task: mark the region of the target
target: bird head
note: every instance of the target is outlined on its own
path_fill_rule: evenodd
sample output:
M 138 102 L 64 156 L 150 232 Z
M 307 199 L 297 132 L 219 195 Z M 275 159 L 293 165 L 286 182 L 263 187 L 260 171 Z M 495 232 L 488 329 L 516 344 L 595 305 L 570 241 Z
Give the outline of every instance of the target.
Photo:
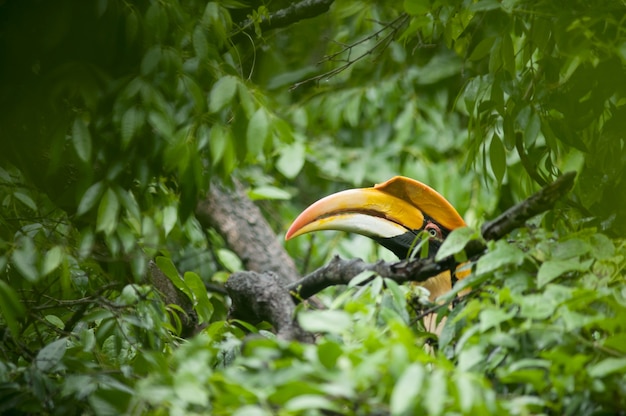
M 337 230 L 357 233 L 371 238 L 394 253 L 401 259 L 408 257 L 417 240 L 422 236 L 428 237 L 429 249 L 429 257 L 433 256 L 451 230 L 465 226 L 465 222 L 452 205 L 436 191 L 423 183 L 406 177 L 396 176 L 385 182 L 370 188 L 350 189 L 330 195 L 314 203 L 303 211 L 293 222 L 286 234 L 286 240 L 310 232 L 322 230 Z

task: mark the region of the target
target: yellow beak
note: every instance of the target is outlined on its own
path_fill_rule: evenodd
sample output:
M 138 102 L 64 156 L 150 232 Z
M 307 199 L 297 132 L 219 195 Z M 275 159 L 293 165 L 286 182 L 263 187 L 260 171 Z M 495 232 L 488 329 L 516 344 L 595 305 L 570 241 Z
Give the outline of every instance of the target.
M 384 239 L 396 237 L 408 232 L 417 232 L 425 226 L 425 216 L 442 226 L 447 231 L 466 225 L 463 219 L 449 202 L 437 192 L 423 183 L 405 177 L 397 176 L 387 181 L 370 188 L 347 190 L 330 195 L 314 203 L 299 215 L 288 230 L 285 239 L 289 239 L 309 232 L 323 230 L 338 230 L 358 233 L 369 237 Z

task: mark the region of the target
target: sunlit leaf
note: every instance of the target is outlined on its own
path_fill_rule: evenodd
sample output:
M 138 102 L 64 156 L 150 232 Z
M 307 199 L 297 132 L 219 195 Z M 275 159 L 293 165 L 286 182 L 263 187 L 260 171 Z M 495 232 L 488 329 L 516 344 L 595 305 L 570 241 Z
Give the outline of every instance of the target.
M 226 75 L 219 79 L 213 86 L 209 95 L 209 111 L 213 113 L 217 112 L 224 108 L 232 100 L 239 82 L 234 76 Z
M 506 265 L 520 265 L 524 259 L 524 253 L 517 247 L 504 241 L 498 241 L 495 246 L 495 248 L 484 255 L 478 260 L 476 268 L 476 274 L 484 274 L 501 268 Z
M 396 383 L 391 394 L 390 405 L 391 414 L 407 414 L 414 405 L 422 388 L 425 372 L 424 367 L 416 363 L 415 363 L 408 366 Z
M 221 264 L 228 270 L 232 272 L 240 271 L 244 269 L 241 261 L 237 255 L 230 250 L 223 248 L 217 250 L 216 254 Z
M 273 199 L 280 200 L 286 200 L 291 199 L 291 194 L 285 190 L 272 186 L 261 186 L 248 190 L 248 196 L 253 200 Z
M 591 261 L 581 262 L 577 259 L 570 259 L 566 260 L 550 260 L 543 263 L 539 269 L 537 276 L 537 284 L 540 288 L 544 286 L 565 273 L 573 271 L 580 271 L 587 270 L 591 263 Z
M 48 344 L 39 351 L 35 359 L 35 366 L 41 371 L 49 371 L 55 368 L 60 363 L 66 352 L 68 339 L 66 338 L 61 338 Z
M 588 367 L 588 372 L 591 377 L 595 377 L 600 378 L 605 377 L 610 374 L 618 372 L 622 373 L 626 368 L 626 358 L 616 358 L 610 357 Z
M 48 250 L 45 254 L 41 273 L 44 276 L 49 274 L 53 271 L 60 265 L 63 258 L 63 250 L 61 246 L 54 246 L 52 249 Z
M 286 177 L 291 179 L 296 177 L 303 167 L 305 160 L 305 148 L 304 144 L 296 140 L 295 142 L 280 149 L 280 156 L 276 163 L 277 170 Z
M 352 323 L 350 316 L 346 312 L 335 310 L 306 311 L 298 314 L 298 321 L 302 327 L 304 329 L 311 332 L 317 332 L 340 333 L 347 329 Z
M 190 272 L 186 272 L 184 275 L 184 281 L 194 295 L 194 310 L 198 313 L 199 323 L 201 324 L 210 320 L 214 309 L 209 299 L 206 288 L 204 283 L 196 273 Z
M 178 212 L 176 206 L 168 206 L 163 209 L 163 227 L 165 235 L 167 236 L 176 224 L 178 217 Z
M 465 245 L 471 240 L 477 237 L 477 232 L 471 228 L 467 227 L 462 227 L 454 230 L 448 235 L 437 252 L 435 260 L 439 261 L 449 256 L 457 253 L 464 249 Z

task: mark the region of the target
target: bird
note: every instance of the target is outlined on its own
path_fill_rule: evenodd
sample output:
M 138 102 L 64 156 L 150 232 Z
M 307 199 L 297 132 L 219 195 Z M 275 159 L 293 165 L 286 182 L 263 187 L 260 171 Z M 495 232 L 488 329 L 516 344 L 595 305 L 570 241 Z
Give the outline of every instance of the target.
M 452 230 L 466 226 L 465 221 L 453 206 L 438 192 L 426 184 L 404 176 L 396 176 L 383 183 L 367 188 L 350 189 L 338 192 L 322 198 L 305 209 L 292 223 L 285 236 L 286 241 L 306 233 L 324 230 L 335 230 L 355 233 L 367 236 L 391 251 L 401 260 L 409 258 L 414 248 L 422 244 L 428 243 L 428 257 L 433 258 L 442 243 Z M 452 272 L 445 271 L 420 284 L 430 292 L 429 300 L 434 301 L 452 288 Z M 443 325 L 436 323 L 436 316 L 427 316 L 423 323 L 429 332 L 439 333 Z M 466 278 L 470 271 L 457 269 L 454 273 L 457 279 Z

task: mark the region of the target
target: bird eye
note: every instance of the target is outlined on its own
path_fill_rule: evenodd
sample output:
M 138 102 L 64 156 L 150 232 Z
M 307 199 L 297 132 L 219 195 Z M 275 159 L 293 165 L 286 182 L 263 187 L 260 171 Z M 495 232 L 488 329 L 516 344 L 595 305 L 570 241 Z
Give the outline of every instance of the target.
M 428 223 L 424 228 L 425 231 L 433 238 L 441 239 L 442 237 L 442 233 L 440 229 L 436 224 L 432 223 Z

